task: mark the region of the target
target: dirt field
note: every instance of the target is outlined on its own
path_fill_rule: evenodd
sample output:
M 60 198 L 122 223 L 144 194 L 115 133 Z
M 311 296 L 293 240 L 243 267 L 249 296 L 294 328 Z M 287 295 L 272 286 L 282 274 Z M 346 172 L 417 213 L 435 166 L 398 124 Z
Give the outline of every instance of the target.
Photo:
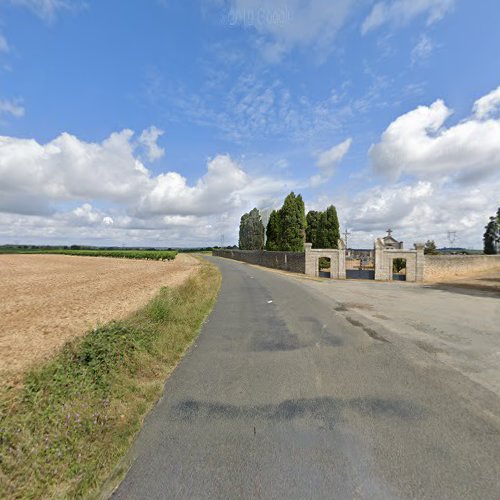
M 493 292 L 496 293 L 500 293 L 500 266 L 487 271 L 479 271 L 463 275 L 459 277 L 453 276 L 446 279 L 436 280 L 429 282 L 438 285 L 447 285 L 459 288 L 467 288 Z
M 0 255 L 0 378 L 14 381 L 28 368 L 50 356 L 69 339 L 80 335 L 99 324 L 124 317 L 144 304 L 157 293 L 160 287 L 180 284 L 195 271 L 199 264 L 194 257 L 180 253 L 173 261 L 164 262 L 93 257 L 82 257 L 58 255 Z

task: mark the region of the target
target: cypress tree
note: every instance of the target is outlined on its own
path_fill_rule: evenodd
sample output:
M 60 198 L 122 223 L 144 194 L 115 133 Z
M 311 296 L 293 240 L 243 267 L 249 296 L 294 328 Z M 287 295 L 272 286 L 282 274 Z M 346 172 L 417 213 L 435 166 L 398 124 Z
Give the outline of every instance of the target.
M 317 244 L 318 242 L 318 232 L 320 220 L 321 212 L 312 210 L 307 213 L 306 220 L 307 224 L 306 231 L 306 242 L 312 243 L 312 248 L 319 248 Z
M 259 210 L 256 207 L 249 212 L 247 221 L 248 227 L 247 231 L 248 233 L 249 248 L 247 249 L 254 250 L 262 250 L 264 246 L 264 228 Z
M 280 224 L 280 216 L 279 211 L 273 210 L 270 215 L 267 227 L 266 234 L 266 250 L 275 251 L 279 249 Z
M 249 213 L 246 213 L 241 217 L 239 235 L 239 248 L 243 250 L 262 250 L 264 243 L 264 226 L 263 226 L 260 214 L 257 208 L 253 208 Z
M 280 250 L 287 251 L 292 251 L 299 252 L 304 251 L 304 245 L 306 225 L 305 208 L 301 195 L 296 196 L 292 191 L 285 199 L 283 206 L 280 210 L 279 214 L 280 218 L 280 236 L 278 246 Z
M 498 253 L 500 246 L 500 208 L 499 208 L 496 216 L 491 217 L 489 222 L 485 228 L 486 230 L 483 236 L 484 248 L 484 253 L 487 254 L 494 255 Z
M 242 250 L 247 250 L 250 244 L 248 236 L 249 231 L 248 230 L 248 224 L 249 214 L 245 212 L 242 216 L 240 220 L 239 237 L 239 248 Z
M 335 249 L 338 248 L 338 241 L 340 237 L 340 231 L 338 218 L 336 208 L 332 205 L 330 205 L 325 212 L 322 212 L 319 219 L 319 225 L 317 235 L 317 248 L 331 248 Z

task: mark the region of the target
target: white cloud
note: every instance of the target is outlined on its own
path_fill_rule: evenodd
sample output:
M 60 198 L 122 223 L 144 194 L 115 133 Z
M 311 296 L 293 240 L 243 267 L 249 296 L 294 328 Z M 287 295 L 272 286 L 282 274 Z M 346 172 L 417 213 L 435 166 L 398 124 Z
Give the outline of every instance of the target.
M 498 106 L 498 97 L 496 91 L 475 102 L 475 115 L 452 126 L 445 128 L 445 123 L 452 113 L 442 100 L 437 100 L 430 106 L 421 106 L 399 117 L 390 124 L 383 134 L 379 143 L 371 146 L 369 154 L 376 171 L 396 180 L 400 175 L 407 174 L 426 179 L 451 176 L 465 183 L 475 182 L 479 179 L 492 174 L 500 169 L 500 119 L 480 119 L 488 116 Z
M 339 163 L 348 152 L 352 143 L 352 139 L 348 137 L 348 139 L 319 154 L 317 163 L 317 167 L 321 170 L 324 176 L 329 177 L 333 175 L 335 169 Z
M 85 221 L 89 225 L 90 225 L 102 222 L 102 215 L 98 211 L 94 210 L 92 206 L 88 203 L 86 203 L 81 206 L 73 210 L 72 213 L 76 218 Z
M 316 165 L 320 172 L 311 177 L 309 183 L 312 188 L 317 187 L 324 181 L 333 176 L 336 168 L 349 150 L 353 140 L 349 138 L 344 141 L 319 154 L 317 160 Z
M 54 19 L 58 11 L 65 10 L 72 10 L 84 4 L 81 2 L 73 0 L 9 0 L 12 5 L 27 8 L 43 19 L 49 21 Z
M 251 182 L 246 173 L 227 155 L 219 155 L 208 162 L 207 172 L 194 186 L 190 186 L 182 175 L 176 172 L 166 172 L 154 177 L 135 155 L 133 133 L 130 129 L 113 134 L 101 143 L 86 143 L 66 132 L 47 144 L 40 144 L 34 140 L 0 137 L 0 193 L 8 194 L 15 199 L 36 197 L 40 202 L 45 198 L 47 207 L 51 203 L 72 200 L 101 200 L 125 205 L 136 214 L 203 214 L 220 212 L 239 203 L 240 190 L 247 189 Z M 39 210 L 39 204 L 34 204 L 34 209 Z
M 4 53 L 8 53 L 10 50 L 10 48 L 7 40 L 4 35 L 1 35 L 0 33 L 0 52 Z
M 412 63 L 416 63 L 417 61 L 427 59 L 432 53 L 434 49 L 434 45 L 431 39 L 426 35 L 422 34 L 419 39 L 412 51 L 411 54 Z
M 477 100 L 474 104 L 473 110 L 475 115 L 478 119 L 483 119 L 488 118 L 494 115 L 500 108 L 500 86 L 493 91 Z
M 385 1 L 381 1 L 375 4 L 367 18 L 363 22 L 361 31 L 364 34 L 385 24 L 389 24 L 397 26 L 402 26 L 407 24 L 417 17 L 423 15 L 427 16 L 427 24 L 429 25 L 442 19 L 447 13 L 453 9 L 456 0 L 394 0 L 391 2 Z
M 346 22 L 351 11 L 355 4 L 355 0 L 317 0 L 310 2 L 305 2 L 301 0 L 275 0 L 271 3 L 267 0 L 227 0 L 224 4 L 228 9 L 225 22 L 230 26 L 238 25 L 256 32 L 260 37 L 257 41 L 259 47 L 270 61 L 278 61 L 288 52 L 296 47 L 311 46 L 323 51 L 328 51 L 337 34 Z
M 248 182 L 247 174 L 227 155 L 220 155 L 209 161 L 207 173 L 193 186 L 189 186 L 185 178 L 175 171 L 162 174 L 155 178 L 150 190 L 141 199 L 138 210 L 142 214 L 177 214 L 184 215 L 222 212 L 237 204 L 238 190 L 242 189 Z
M 236 241 L 239 216 L 254 206 L 272 206 L 295 186 L 281 179 L 251 175 L 228 155 L 218 155 L 208 161 L 206 173 L 191 185 L 181 174 L 172 171 L 154 175 L 141 163 L 137 156 L 140 145 L 130 129 L 113 134 L 101 143 L 88 143 L 68 134 L 63 134 L 46 144 L 41 144 L 34 140 L 0 137 L 0 241 L 6 242 L 25 241 L 63 243 L 68 241 L 107 244 L 126 244 L 184 245 L 217 244 L 222 233 L 226 234 L 226 241 Z M 68 209 L 75 201 L 79 203 L 76 208 Z
M 0 137 L 0 193 L 17 194 L 18 197 L 27 198 L 33 196 L 47 200 L 47 205 L 52 201 L 87 199 L 102 199 L 117 202 L 132 201 L 140 191 L 146 189 L 150 182 L 149 173 L 135 157 L 131 140 L 133 132 L 128 130 L 113 134 L 100 144 L 83 142 L 74 136 L 64 133 L 47 144 L 40 144 L 32 139 L 20 139 L 9 137 Z
M 280 137 L 299 142 L 303 142 L 324 133 L 332 134 L 339 129 L 338 105 L 340 97 L 333 91 L 323 99 L 314 101 L 303 95 L 294 93 L 278 79 L 269 81 L 258 78 L 254 75 L 244 73 L 239 75 L 229 87 L 215 90 L 209 85 L 202 88 L 199 94 L 179 92 L 168 99 L 169 107 L 173 104 L 182 112 L 184 120 L 188 119 L 199 126 L 215 127 L 220 130 L 224 137 L 239 143 L 260 138 Z M 225 97 L 221 99 L 221 91 Z
M 25 109 L 20 103 L 21 101 L 17 99 L 15 100 L 9 100 L 3 99 L 5 100 L 0 100 L 0 114 L 9 114 L 17 118 L 23 117 L 25 113 Z
M 154 161 L 159 159 L 164 156 L 165 150 L 156 144 L 158 140 L 165 132 L 154 126 L 152 126 L 142 132 L 139 138 L 139 143 L 146 148 L 146 154 L 149 161 Z
M 404 182 L 388 185 L 380 185 L 364 190 L 353 196 L 349 194 L 339 199 L 323 200 L 320 207 L 332 202 L 336 204 L 342 225 L 350 230 L 349 245 L 355 248 L 372 248 L 374 239 L 384 235 L 387 228 L 391 227 L 394 231 L 394 237 L 405 242 L 405 248 L 411 248 L 414 243 L 434 239 L 439 246 L 448 246 L 447 231 L 457 231 L 456 245 L 468 248 L 482 248 L 482 236 L 486 222 L 491 214 L 495 212 L 499 200 L 497 195 L 500 190 L 500 177 L 496 177 L 465 188 L 453 182 L 437 181 L 424 181 Z

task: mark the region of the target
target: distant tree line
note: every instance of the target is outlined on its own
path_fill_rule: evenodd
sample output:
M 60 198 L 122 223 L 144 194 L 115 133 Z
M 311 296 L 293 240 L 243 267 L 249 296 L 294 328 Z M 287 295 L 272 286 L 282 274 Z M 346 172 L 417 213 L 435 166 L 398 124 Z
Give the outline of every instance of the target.
M 241 217 L 239 236 L 239 248 L 245 250 L 260 250 L 264 248 L 269 251 L 283 251 L 302 252 L 306 241 L 312 243 L 313 248 L 337 248 L 340 235 L 339 223 L 336 209 L 332 204 L 324 212 L 314 211 L 308 212 L 306 217 L 304 203 L 301 195 L 291 192 L 285 199 L 281 208 L 271 212 L 265 231 L 265 246 L 264 242 L 264 227 L 261 216 L 257 208 L 255 208 Z
M 485 229 L 486 230 L 483 236 L 484 248 L 484 253 L 486 254 L 495 255 L 500 253 L 500 207 L 499 207 L 495 216 L 490 217 L 490 220 Z

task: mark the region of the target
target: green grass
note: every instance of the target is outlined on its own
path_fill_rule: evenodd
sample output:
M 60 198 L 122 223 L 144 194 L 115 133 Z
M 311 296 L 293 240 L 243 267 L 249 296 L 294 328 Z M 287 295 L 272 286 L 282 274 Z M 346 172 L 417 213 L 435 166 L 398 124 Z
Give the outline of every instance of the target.
M 0 251 L 0 253 L 18 253 L 41 254 L 57 254 L 83 256 L 109 257 L 120 258 L 138 259 L 161 260 L 173 260 L 177 254 L 177 251 L 160 250 L 124 250 L 86 249 L 13 249 L 5 248 Z
M 142 309 L 123 321 L 109 323 L 90 332 L 81 339 L 70 342 L 50 361 L 27 374 L 22 387 L 1 388 L 0 393 L 0 498 L 41 498 L 94 497 L 116 465 L 125 454 L 144 417 L 161 394 L 164 381 L 196 337 L 204 320 L 214 304 L 220 284 L 220 274 L 214 265 L 203 262 L 200 271 L 178 288 L 162 288 L 158 295 Z

